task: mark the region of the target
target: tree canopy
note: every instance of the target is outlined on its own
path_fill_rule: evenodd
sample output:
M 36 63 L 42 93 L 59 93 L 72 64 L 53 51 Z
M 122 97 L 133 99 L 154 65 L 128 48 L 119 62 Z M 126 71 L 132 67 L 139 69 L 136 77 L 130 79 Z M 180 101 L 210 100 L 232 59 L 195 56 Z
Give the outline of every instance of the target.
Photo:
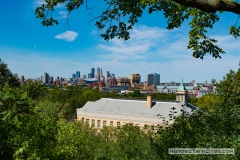
M 152 12 L 158 12 L 163 11 L 164 15 L 167 20 L 167 28 L 169 30 L 180 27 L 185 20 L 190 19 L 192 20 L 189 24 L 191 28 L 189 32 L 189 40 L 187 48 L 193 50 L 193 57 L 203 59 L 206 54 L 210 54 L 213 58 L 221 58 L 221 54 L 226 52 L 216 45 L 217 40 L 208 36 L 207 35 L 207 29 L 212 28 L 216 22 L 220 19 L 219 13 L 227 12 L 231 12 L 235 14 L 239 14 L 239 16 L 234 25 L 230 26 L 230 35 L 236 38 L 240 36 L 240 27 L 237 23 L 240 16 L 240 3 L 238 0 L 130 0 L 104 0 L 103 4 L 106 3 L 107 7 L 99 16 L 93 18 L 96 22 L 95 24 L 100 31 L 104 29 L 105 33 L 101 34 L 101 37 L 107 40 L 115 38 L 127 40 L 130 39 L 130 31 L 138 21 L 138 20 L 143 14 L 146 9 L 150 15 Z M 37 18 L 42 19 L 42 26 L 51 26 L 59 23 L 51 14 L 58 5 L 65 4 L 69 16 L 72 11 L 77 9 L 85 3 L 87 8 L 89 9 L 87 5 L 88 1 L 80 0 L 44 0 L 47 2 L 36 8 L 36 12 Z M 128 21 L 122 21 L 123 17 L 127 17 Z
M 0 58 L 0 89 L 5 85 L 7 84 L 11 86 L 12 87 L 18 87 L 20 86 L 20 82 L 19 81 L 18 76 L 17 74 L 13 74 L 8 68 L 7 64 L 5 64 Z

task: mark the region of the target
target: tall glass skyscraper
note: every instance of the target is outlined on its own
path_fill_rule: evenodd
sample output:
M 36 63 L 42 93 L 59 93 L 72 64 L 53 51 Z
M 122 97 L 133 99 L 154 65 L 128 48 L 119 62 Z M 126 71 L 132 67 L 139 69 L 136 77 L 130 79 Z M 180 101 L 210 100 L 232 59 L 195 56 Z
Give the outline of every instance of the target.
M 92 77 L 92 73 L 88 73 L 88 78 L 92 78 L 91 75 Z
M 76 77 L 76 75 L 74 74 L 72 74 L 72 79 L 75 79 Z
M 49 80 L 49 73 L 48 75 L 46 71 L 44 74 L 43 80 L 44 79 L 43 83 L 46 84 L 48 84 Z
M 97 68 L 96 73 L 97 71 L 96 76 L 99 83 L 100 80 L 100 68 Z
M 92 68 L 91 68 L 91 78 L 94 78 L 94 74 L 95 76 L 94 71 L 96 69 Z
M 80 78 L 80 71 L 76 71 L 76 78 Z
M 154 73 L 150 74 L 148 74 L 147 79 L 148 86 L 149 85 L 156 85 L 154 86 L 160 85 L 160 74 Z

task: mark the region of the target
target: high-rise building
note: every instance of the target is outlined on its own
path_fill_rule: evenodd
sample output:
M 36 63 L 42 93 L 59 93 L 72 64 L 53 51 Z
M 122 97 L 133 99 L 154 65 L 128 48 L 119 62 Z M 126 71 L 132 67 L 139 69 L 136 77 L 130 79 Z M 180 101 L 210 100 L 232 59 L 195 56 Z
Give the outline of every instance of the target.
M 135 83 L 140 83 L 141 82 L 141 78 L 140 74 L 130 74 L 130 83 L 131 85 Z
M 152 85 L 156 85 L 154 86 L 160 85 L 160 74 L 154 73 L 150 74 L 148 74 L 147 79 L 147 84 L 151 86 Z
M 76 71 L 76 78 L 80 78 L 80 71 Z
M 92 73 L 88 73 L 88 78 L 92 78 Z
M 44 84 L 48 84 L 49 78 L 49 74 L 46 73 L 48 72 L 45 72 L 43 78 L 43 82 Z
M 207 85 L 207 79 L 206 82 L 205 80 L 203 84 L 206 85 Z
M 86 77 L 86 75 L 84 73 L 82 76 L 82 79 L 85 79 Z
M 97 79 L 99 83 L 100 79 L 100 68 L 96 68 L 98 69 L 95 71 L 97 71 L 96 75 L 96 79 Z
M 117 77 L 117 85 L 120 86 L 129 86 L 130 84 L 128 77 Z
M 109 75 L 109 71 L 106 71 L 105 76 L 105 82 L 107 83 Z
M 93 68 L 91 68 L 91 77 L 89 78 L 94 78 L 94 74 L 95 76 L 94 71 L 96 69 Z
M 102 67 L 100 70 L 100 77 L 103 76 L 102 73 Z
M 24 82 L 24 78 L 23 74 L 20 78 L 20 81 L 23 82 Z
M 75 79 L 76 78 L 76 74 L 72 74 L 72 79 Z
M 52 84 L 54 79 L 52 76 L 49 76 L 49 78 L 48 83 Z
M 105 81 L 105 77 L 103 76 L 102 69 L 100 69 L 100 81 Z
M 111 79 L 115 79 L 115 74 L 113 73 L 110 74 Z

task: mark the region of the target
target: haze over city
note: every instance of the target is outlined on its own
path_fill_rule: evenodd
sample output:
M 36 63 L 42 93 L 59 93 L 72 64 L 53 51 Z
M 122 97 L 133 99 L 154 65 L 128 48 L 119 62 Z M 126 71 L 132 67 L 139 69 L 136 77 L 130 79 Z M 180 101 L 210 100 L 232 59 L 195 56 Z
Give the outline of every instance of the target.
M 226 29 L 231 25 L 235 24 L 237 16 L 230 13 L 226 13 L 220 16 L 220 21 L 215 24 L 214 30 L 208 30 L 208 35 L 217 39 L 219 46 L 225 50 L 226 54 L 222 55 L 222 59 L 214 59 L 209 55 L 205 56 L 203 60 L 193 58 L 191 50 L 187 50 L 188 35 L 189 27 L 188 25 L 189 21 L 185 22 L 180 28 L 170 31 L 166 29 L 166 21 L 161 13 L 143 16 L 131 32 L 131 39 L 127 41 L 117 39 L 113 39 L 109 41 L 104 41 L 100 35 L 103 31 L 98 31 L 95 25 L 95 21 L 88 22 L 94 18 L 88 13 L 93 12 L 97 17 L 106 6 L 99 3 L 89 1 L 89 6 L 98 6 L 92 10 L 88 10 L 84 7 L 71 13 L 69 20 L 69 24 L 66 24 L 67 20 L 67 13 L 63 6 L 59 6 L 54 13 L 60 23 L 59 25 L 50 27 L 43 27 L 40 20 L 34 15 L 35 8 L 44 2 L 43 0 L 21 1 L 0 1 L 1 8 L 0 15 L 2 22 L 0 26 L 1 33 L 0 46 L 0 55 L 3 61 L 6 63 L 13 73 L 17 73 L 19 76 L 24 75 L 25 78 L 36 78 L 41 76 L 44 72 L 48 72 L 51 76 L 71 77 L 72 73 L 79 71 L 83 74 L 88 74 L 91 68 L 101 68 L 105 71 L 109 71 L 115 73 L 116 77 L 123 76 L 127 77 L 131 74 L 140 74 L 144 82 L 148 73 L 159 73 L 161 76 L 161 82 L 180 81 L 183 77 L 185 82 L 189 82 L 194 79 L 198 82 L 202 82 L 206 80 L 211 83 L 211 79 L 221 80 L 224 75 L 231 69 L 236 70 L 238 67 L 240 49 L 239 40 L 232 37 Z

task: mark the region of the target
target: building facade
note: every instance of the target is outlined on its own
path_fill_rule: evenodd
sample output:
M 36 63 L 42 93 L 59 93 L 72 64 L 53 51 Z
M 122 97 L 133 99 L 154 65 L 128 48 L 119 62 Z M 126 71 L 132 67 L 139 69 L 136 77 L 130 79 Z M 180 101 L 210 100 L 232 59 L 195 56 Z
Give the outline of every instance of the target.
M 160 85 L 160 74 L 154 73 L 150 74 L 148 74 L 147 79 L 147 83 L 149 86 L 153 85 L 157 86 Z
M 135 83 L 139 84 L 141 82 L 141 78 L 140 74 L 130 74 L 130 78 L 128 79 L 130 79 L 130 83 L 131 85 Z
M 43 82 L 44 84 L 48 84 L 49 78 L 49 74 L 46 73 L 48 72 L 45 72 L 43 78 Z
M 76 74 L 72 74 L 72 79 L 75 79 L 76 78 Z
M 93 68 L 91 68 L 91 77 L 89 78 L 94 78 L 95 74 L 95 69 Z
M 97 78 L 99 83 L 100 79 L 100 68 L 97 68 L 96 73 L 97 71 L 96 75 L 96 79 Z
M 76 78 L 80 78 L 80 71 L 76 71 Z
M 117 77 L 117 86 L 130 86 L 130 81 L 128 77 Z

